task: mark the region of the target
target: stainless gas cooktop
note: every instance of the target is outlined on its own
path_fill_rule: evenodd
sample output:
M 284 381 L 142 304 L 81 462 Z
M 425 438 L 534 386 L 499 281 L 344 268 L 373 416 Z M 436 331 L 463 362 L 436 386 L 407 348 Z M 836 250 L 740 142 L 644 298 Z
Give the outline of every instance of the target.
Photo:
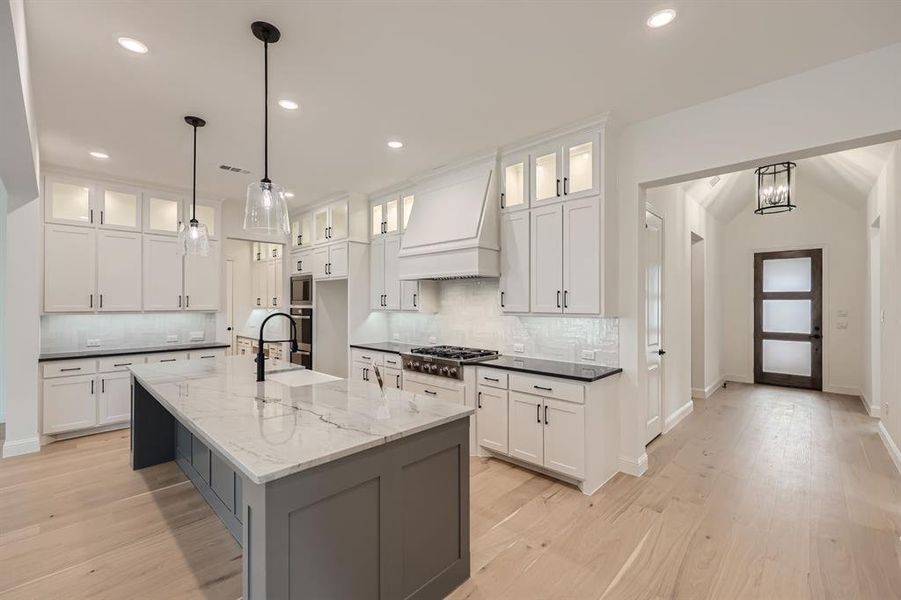
M 463 371 L 462 366 L 497 357 L 498 351 L 462 347 L 456 346 L 441 345 L 415 348 L 408 353 L 401 354 L 404 370 L 414 371 L 463 380 Z

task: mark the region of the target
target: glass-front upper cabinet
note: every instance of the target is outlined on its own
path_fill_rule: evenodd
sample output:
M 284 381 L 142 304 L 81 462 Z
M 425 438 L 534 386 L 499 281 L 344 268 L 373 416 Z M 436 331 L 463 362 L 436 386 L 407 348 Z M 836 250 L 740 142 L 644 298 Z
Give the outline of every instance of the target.
M 373 238 L 388 234 L 396 233 L 400 230 L 401 208 L 401 198 L 397 193 L 371 201 L 370 207 L 370 234 Z
M 545 202 L 554 201 L 562 197 L 563 192 L 562 179 L 562 149 L 559 142 L 539 147 L 531 153 L 531 196 L 532 206 Z
M 144 203 L 144 232 L 151 233 L 176 235 L 182 218 L 182 200 L 170 195 L 151 192 L 145 194 Z
M 300 248 L 312 245 L 312 223 L 313 215 L 310 213 L 305 213 L 292 220 L 292 233 L 291 244 L 293 248 Z
M 45 180 L 44 194 L 45 210 L 45 220 L 48 222 L 90 226 L 94 224 L 94 189 L 89 183 L 63 177 L 47 176 Z
M 218 205 L 211 202 L 197 200 L 196 209 L 196 220 L 207 227 L 209 239 L 218 239 L 218 216 L 219 212 Z M 185 220 L 190 220 L 192 208 L 190 200 L 186 200 L 184 210 L 184 216 Z
M 317 208 L 313 214 L 314 230 L 314 243 L 320 243 L 328 241 L 329 227 L 329 206 L 325 206 L 318 209 Z
M 402 214 L 402 220 L 401 229 L 406 230 L 410 217 L 415 200 L 415 196 L 412 191 L 401 196 Z
M 597 130 L 578 133 L 568 136 L 563 141 L 562 149 L 563 165 L 563 195 L 566 200 L 596 195 L 600 192 L 599 153 L 600 135 Z
M 529 207 L 529 155 L 520 153 L 504 157 L 502 161 L 500 182 L 501 190 L 500 204 L 502 210 L 515 210 Z
M 337 241 L 347 238 L 348 234 L 348 201 L 345 199 L 334 202 L 329 205 L 329 241 Z
M 126 187 L 99 185 L 97 191 L 99 215 L 99 225 L 104 228 L 123 230 L 141 231 L 142 221 L 142 195 L 140 191 Z

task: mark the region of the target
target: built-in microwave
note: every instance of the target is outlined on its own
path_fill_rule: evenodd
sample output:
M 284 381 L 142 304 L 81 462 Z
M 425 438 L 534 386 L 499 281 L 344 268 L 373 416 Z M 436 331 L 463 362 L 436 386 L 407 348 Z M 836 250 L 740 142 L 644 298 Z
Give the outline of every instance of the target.
M 302 275 L 295 275 L 291 277 L 290 284 L 290 302 L 291 306 L 312 306 L 313 302 L 312 293 L 313 283 L 312 274 L 304 274 Z

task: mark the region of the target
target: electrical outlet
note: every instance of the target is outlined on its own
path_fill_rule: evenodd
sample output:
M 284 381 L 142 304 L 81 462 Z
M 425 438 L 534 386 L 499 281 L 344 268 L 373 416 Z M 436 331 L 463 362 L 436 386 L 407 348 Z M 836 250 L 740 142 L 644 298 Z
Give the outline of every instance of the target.
M 434 336 L 430 336 L 428 339 L 428 343 L 433 345 L 436 344 L 437 344 L 437 338 Z
M 584 360 L 588 360 L 592 361 L 596 360 L 596 352 L 593 350 L 583 350 L 581 353 L 581 358 Z
M 393 336 L 392 335 L 394 341 L 400 340 L 400 334 L 398 333 L 394 333 Z
M 837 312 L 837 316 L 840 318 L 845 318 L 849 316 L 849 311 L 846 309 L 838 309 Z
M 179 340 L 178 335 L 167 335 L 166 338 L 166 342 L 169 343 L 177 343 Z
M 86 347 L 99 347 L 101 344 L 101 340 L 98 338 L 89 338 L 86 342 Z
M 190 341 L 203 341 L 204 339 L 204 335 L 203 331 L 191 331 L 190 334 Z
M 513 343 L 513 351 L 516 353 L 524 353 L 524 344 L 519 343 L 515 343 L 514 345 Z

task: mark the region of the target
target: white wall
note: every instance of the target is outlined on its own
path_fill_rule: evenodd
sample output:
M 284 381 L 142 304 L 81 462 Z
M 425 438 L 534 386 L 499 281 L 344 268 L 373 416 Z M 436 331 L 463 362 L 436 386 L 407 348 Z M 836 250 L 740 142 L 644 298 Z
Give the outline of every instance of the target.
M 754 167 L 761 161 L 771 162 L 780 158 L 801 158 L 868 142 L 885 141 L 901 132 L 901 56 L 901 43 L 887 47 L 628 126 L 617 136 L 607 138 L 618 147 L 619 278 L 620 356 L 624 371 L 621 382 L 621 469 L 633 473 L 645 472 L 647 460 L 643 439 L 646 418 L 644 404 L 636 399 L 645 397 L 647 384 L 645 358 L 640 349 L 646 326 L 643 309 L 645 251 L 640 243 L 644 217 L 645 188 Z
M 901 167 L 901 143 L 897 143 L 892 151 L 868 198 L 866 224 L 879 221 L 879 244 L 878 305 L 884 315 L 884 320 L 874 315 L 878 328 L 875 336 L 867 329 L 864 336 L 866 347 L 879 354 L 879 358 L 870 362 L 874 368 L 869 374 L 869 383 L 865 388 L 866 398 L 871 406 L 871 413 L 879 415 L 881 420 L 881 433 L 887 444 L 894 452 L 893 457 L 901 470 L 901 415 L 901 377 L 898 372 L 901 367 L 901 321 L 901 272 L 898 268 L 901 260 Z
M 724 321 L 730 325 L 725 329 L 724 342 L 725 374 L 730 381 L 753 382 L 753 254 L 762 251 L 823 248 L 823 390 L 858 395 L 863 384 L 863 356 L 865 331 L 867 242 L 863 226 L 865 205 L 854 207 L 853 203 L 836 198 L 799 174 L 796 192 L 798 208 L 791 212 L 764 216 L 753 214 L 750 200 L 747 208 L 723 227 L 724 240 L 718 252 L 723 258 L 722 293 Z M 848 317 L 838 317 L 838 311 L 848 311 Z
M 706 397 L 705 389 L 707 384 L 705 374 L 705 299 L 706 279 L 705 272 L 706 250 L 706 241 L 701 238 L 695 239 L 693 236 L 691 246 L 691 367 L 691 384 L 693 397 Z
M 647 203 L 653 212 L 664 219 L 663 347 L 666 351 L 663 361 L 663 404 L 664 432 L 675 426 L 677 418 L 686 415 L 692 401 L 692 272 L 692 232 L 703 238 L 717 239 L 718 221 L 691 198 L 684 193 L 680 186 L 671 185 L 647 190 Z M 703 312 L 704 331 L 719 332 L 720 328 L 717 310 Z M 702 388 L 709 383 L 714 386 L 719 379 L 718 361 L 712 357 L 710 361 L 713 370 L 708 373 L 704 356 L 705 369 L 709 382 L 705 382 Z M 719 287 L 715 269 L 711 269 L 706 288 L 709 293 L 716 294 Z M 704 344 L 705 352 L 718 352 L 719 343 Z M 714 296 L 708 306 L 712 307 L 716 304 Z

